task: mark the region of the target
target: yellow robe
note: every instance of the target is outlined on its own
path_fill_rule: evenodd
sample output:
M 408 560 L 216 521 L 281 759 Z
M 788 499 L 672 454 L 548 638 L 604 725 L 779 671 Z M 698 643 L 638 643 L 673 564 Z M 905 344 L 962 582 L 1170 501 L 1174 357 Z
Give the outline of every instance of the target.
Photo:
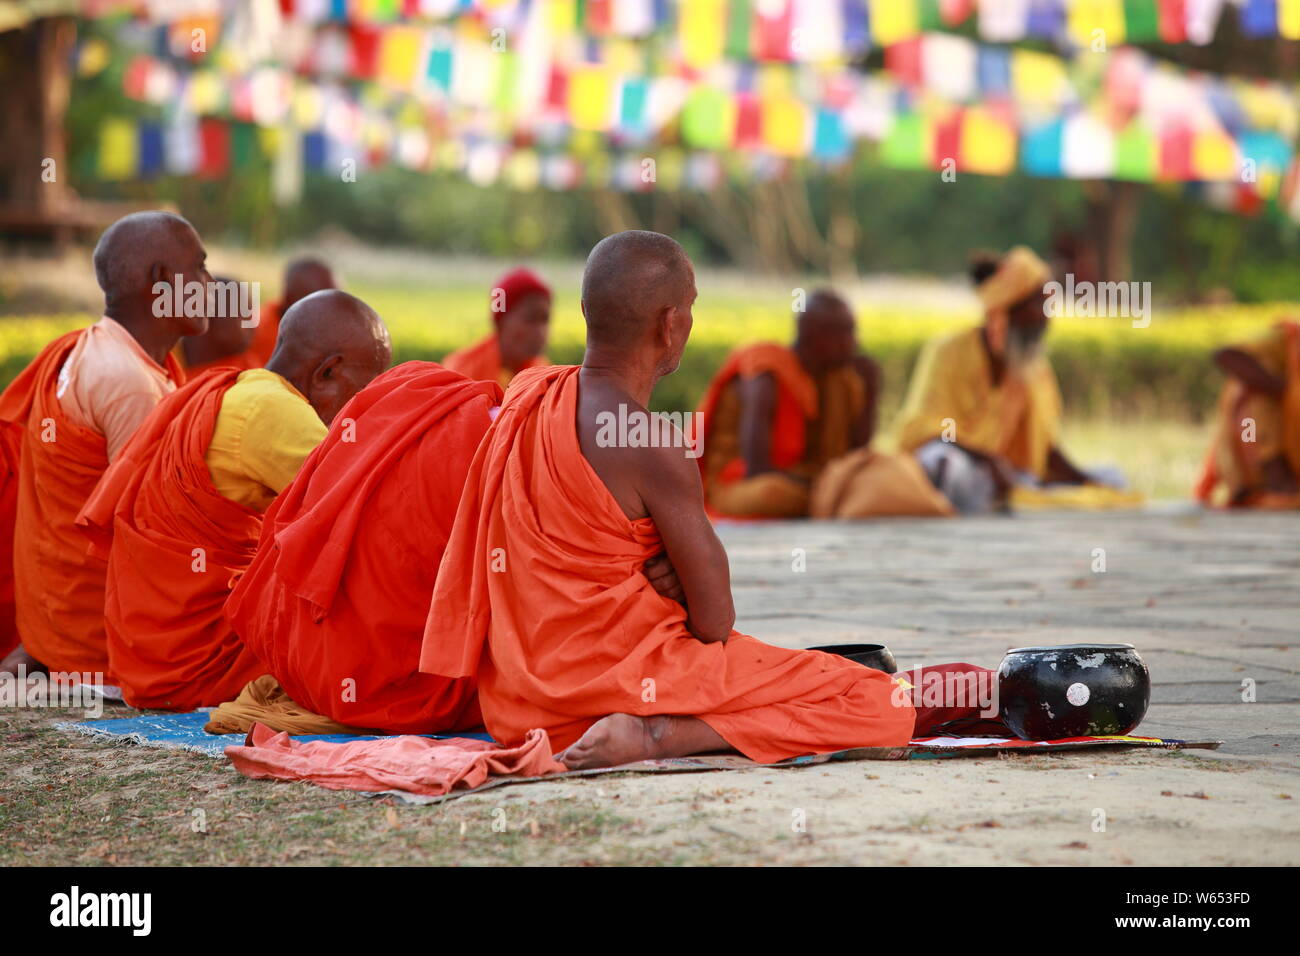
M 1035 359 L 1017 376 L 1009 373 L 995 386 L 979 326 L 930 341 L 922 350 L 894 431 L 900 450 L 913 451 L 935 437 L 950 436 L 959 445 L 980 453 L 1001 456 L 1018 468 L 1042 480 L 1047 475 L 1049 453 L 1057 441 L 1063 404 L 1055 376 L 1045 356 Z

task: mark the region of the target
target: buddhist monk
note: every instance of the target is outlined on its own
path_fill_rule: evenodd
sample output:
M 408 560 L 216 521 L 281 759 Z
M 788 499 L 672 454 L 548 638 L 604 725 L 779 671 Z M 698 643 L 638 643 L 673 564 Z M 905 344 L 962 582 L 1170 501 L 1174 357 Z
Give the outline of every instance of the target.
M 298 707 L 349 728 L 394 733 L 437 733 L 480 726 L 473 679 L 446 679 L 417 671 L 430 597 L 474 454 L 502 397 L 496 382 L 473 381 L 430 362 L 407 362 L 381 375 L 349 405 L 346 425 L 336 421 L 326 439 L 267 513 L 257 554 L 230 597 L 226 611 L 235 630 Z M 221 730 L 248 730 L 243 710 L 257 690 L 251 687 L 236 707 L 220 707 L 213 718 Z M 277 713 L 257 715 L 259 720 L 281 730 Z
M 344 292 L 331 289 L 302 298 L 284 314 L 275 351 L 265 369 L 218 368 L 204 374 L 164 400 L 144 422 L 95 490 L 78 520 L 108 562 L 105 613 L 109 665 L 129 705 L 184 711 L 228 701 L 266 668 L 235 634 L 222 611 L 233 581 L 251 562 L 260 533 L 263 513 L 298 472 L 304 460 L 325 437 L 327 426 L 351 398 L 391 363 L 391 346 L 386 326 L 366 304 Z
M 244 314 L 240 297 L 240 283 L 231 277 L 214 277 L 219 301 L 235 307 L 215 309 L 209 317 L 209 328 L 202 336 L 184 336 L 179 344 L 176 356 L 184 368 L 187 378 L 193 378 L 210 369 L 223 366 L 241 369 L 260 367 L 249 350 L 258 325 L 253 316 Z
M 543 354 L 547 343 L 551 304 L 551 290 L 536 274 L 526 268 L 518 268 L 506 274 L 494 285 L 490 299 L 490 313 L 494 326 L 493 332 L 478 343 L 450 353 L 443 362 L 444 366 L 471 379 L 496 382 L 505 388 L 520 370 L 548 364 Z
M 269 359 L 276 345 L 279 325 L 282 316 L 298 301 L 315 292 L 338 288 L 332 269 L 323 260 L 312 257 L 303 257 L 292 260 L 286 265 L 283 277 L 281 298 L 262 308 L 253 338 L 244 357 L 247 368 L 259 368 L 264 366 Z
M 60 337 L 39 355 L 0 397 L 0 420 L 19 449 L 13 542 L 13 566 L 17 629 L 23 643 L 0 666 L 6 672 L 43 665 L 60 672 L 105 673 L 109 670 L 103 623 L 106 564 L 87 552 L 85 538 L 73 523 L 97 482 L 153 408 L 179 385 L 183 375 L 170 353 L 182 335 L 203 333 L 207 326 L 203 292 L 211 281 L 202 240 L 186 220 L 166 212 L 132 213 L 109 227 L 100 238 L 92 257 L 97 280 L 105 296 L 104 317 L 87 328 Z
M 1004 504 L 1010 488 L 1022 480 L 1080 484 L 1089 476 L 1073 465 L 1058 446 L 1062 403 L 1056 379 L 1041 346 L 1048 325 L 1046 284 L 1052 279 L 1049 267 L 1027 247 L 1016 247 L 1002 257 L 977 256 L 970 271 L 985 312 L 982 324 L 927 343 L 920 356 L 894 432 L 901 449 L 915 452 L 932 478 L 962 513 L 991 510 Z
M 514 382 L 471 467 L 453 531 L 436 582 L 421 654 L 421 670 L 449 678 L 478 677 L 480 705 L 487 730 L 504 746 L 517 745 L 534 727 L 546 731 L 563 764 L 576 769 L 720 750 L 736 750 L 758 762 L 861 746 L 904 745 L 915 729 L 916 709 L 889 676 L 822 652 L 781 649 L 735 631 L 727 556 L 706 514 L 699 471 L 679 431 L 652 442 L 610 436 L 613 420 L 651 422 L 648 411 L 654 384 L 677 368 L 690 333 L 696 290 L 692 264 L 676 241 L 655 233 L 630 230 L 601 240 L 588 258 L 581 290 L 588 342 L 582 366 L 527 369 Z M 671 567 L 680 601 L 654 587 L 646 563 Z
M 1196 494 L 1206 503 L 1219 498 L 1229 507 L 1300 508 L 1300 322 L 1284 320 L 1254 340 L 1219 350 L 1214 357 L 1215 364 L 1227 377 L 1219 404 L 1215 435 Z
M 703 441 L 700 463 L 708 508 L 717 516 L 749 518 L 864 517 L 879 515 L 946 515 L 952 510 L 911 458 L 868 449 L 875 431 L 881 382 L 880 366 L 858 348 L 854 315 L 842 297 L 826 289 L 811 293 L 803 310 L 795 314 L 796 338 L 791 347 L 766 342 L 740 348 L 731 354 L 709 386 L 700 407 Z

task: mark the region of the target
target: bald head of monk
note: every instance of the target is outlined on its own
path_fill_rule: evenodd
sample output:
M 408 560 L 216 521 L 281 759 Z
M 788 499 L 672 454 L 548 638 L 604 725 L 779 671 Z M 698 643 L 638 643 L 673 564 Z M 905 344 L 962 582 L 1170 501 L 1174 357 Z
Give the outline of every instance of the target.
M 290 261 L 284 271 L 281 305 L 286 310 L 302 299 L 318 291 L 336 289 L 338 286 L 330 266 L 322 260 L 314 257 L 304 257 Z
M 160 361 L 182 335 L 202 335 L 208 327 L 207 314 L 187 314 L 185 295 L 176 296 L 177 279 L 183 291 L 187 283 L 201 283 L 205 288 L 213 280 L 206 267 L 207 252 L 191 223 L 173 213 L 151 211 L 129 214 L 106 228 L 94 249 L 93 262 L 96 278 L 105 298 L 105 314 L 125 327 L 151 356 Z
M 186 362 L 191 366 L 213 362 L 243 353 L 250 346 L 257 328 L 245 320 L 249 317 L 241 314 L 238 280 L 225 276 L 215 276 L 212 281 L 219 290 L 214 300 L 223 303 L 223 307 L 215 310 L 209 317 L 209 326 L 205 334 L 197 336 L 186 336 L 182 343 Z
M 287 379 L 306 399 L 326 425 L 330 424 L 340 409 L 358 392 L 389 367 L 392 355 L 389 333 L 381 318 L 360 299 L 339 290 L 324 290 L 306 296 L 289 309 L 282 318 L 274 351 L 265 368 Z
M 693 267 L 683 248 L 668 236 L 648 231 L 632 230 L 609 235 L 595 246 L 587 259 L 582 282 L 582 309 L 587 327 L 587 346 L 583 366 L 641 366 L 657 379 L 676 371 L 693 325 L 692 309 L 697 293 Z
M 817 289 L 809 295 L 803 311 L 796 313 L 796 335 L 794 349 L 804 367 L 814 373 L 829 370 L 849 363 L 857 353 L 856 322 L 850 307 L 840 295 L 828 289 Z

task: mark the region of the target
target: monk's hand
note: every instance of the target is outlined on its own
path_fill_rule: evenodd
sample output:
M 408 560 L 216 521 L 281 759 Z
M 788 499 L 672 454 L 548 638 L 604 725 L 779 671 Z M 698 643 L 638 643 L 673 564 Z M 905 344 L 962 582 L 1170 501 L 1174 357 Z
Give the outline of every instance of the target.
M 666 553 L 662 553 L 647 560 L 643 567 L 643 572 L 657 593 L 686 606 L 685 594 L 675 571 Z

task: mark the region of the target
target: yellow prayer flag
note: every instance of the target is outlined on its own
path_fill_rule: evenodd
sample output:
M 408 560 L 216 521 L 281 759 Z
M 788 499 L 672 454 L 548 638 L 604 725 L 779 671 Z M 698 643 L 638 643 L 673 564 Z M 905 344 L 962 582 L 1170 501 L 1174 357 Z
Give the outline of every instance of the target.
M 986 109 L 976 107 L 966 111 L 962 121 L 959 149 L 961 171 L 988 175 L 1004 175 L 1014 171 L 1016 163 L 1016 135 L 1010 125 Z
M 878 45 L 884 46 L 913 38 L 920 32 L 920 21 L 918 0 L 888 0 L 871 4 L 869 16 L 872 39 Z
M 1032 105 L 1050 107 L 1057 106 L 1068 87 L 1068 77 L 1063 62 L 1056 56 L 1035 51 L 1016 49 L 1012 53 L 1012 86 L 1016 100 Z
M 549 0 L 544 5 L 547 18 L 547 24 L 552 34 L 559 36 L 567 35 L 574 32 L 576 28 L 577 12 L 577 0 Z
M 188 98 L 191 111 L 200 114 L 208 114 L 216 111 L 223 98 L 223 82 L 216 72 L 211 70 L 200 70 L 193 73 L 188 89 Z
M 694 0 L 679 7 L 679 40 L 683 61 L 692 68 L 701 69 L 711 66 L 720 60 L 724 49 L 726 4 L 725 0 Z
M 101 127 L 99 161 L 99 177 L 106 180 L 125 180 L 133 177 L 138 167 L 138 137 L 135 123 L 128 119 L 115 118 L 106 120 Z
M 408 26 L 394 26 L 384 30 L 378 69 L 378 77 L 381 82 L 402 89 L 410 88 L 422 63 L 421 55 L 424 41 L 424 31 L 419 28 Z
M 611 123 L 613 85 L 611 72 L 603 66 L 579 66 L 569 75 L 568 102 L 571 124 L 577 130 L 605 131 Z
M 1300 0 L 1278 0 L 1277 15 L 1278 28 L 1280 36 L 1285 39 L 1295 40 L 1300 39 Z
M 1125 41 L 1126 25 L 1123 0 L 1076 0 L 1069 8 L 1069 31 L 1079 46 L 1097 52 L 1104 52 Z
M 791 96 L 777 96 L 762 100 L 761 109 L 764 146 L 775 154 L 788 157 L 804 156 L 807 152 L 809 119 L 807 108 L 801 101 Z
M 1215 130 L 1206 130 L 1198 133 L 1193 143 L 1192 168 L 1197 178 L 1203 180 L 1219 180 L 1234 179 L 1238 176 L 1239 166 L 1236 146 L 1233 140 L 1222 132 Z

